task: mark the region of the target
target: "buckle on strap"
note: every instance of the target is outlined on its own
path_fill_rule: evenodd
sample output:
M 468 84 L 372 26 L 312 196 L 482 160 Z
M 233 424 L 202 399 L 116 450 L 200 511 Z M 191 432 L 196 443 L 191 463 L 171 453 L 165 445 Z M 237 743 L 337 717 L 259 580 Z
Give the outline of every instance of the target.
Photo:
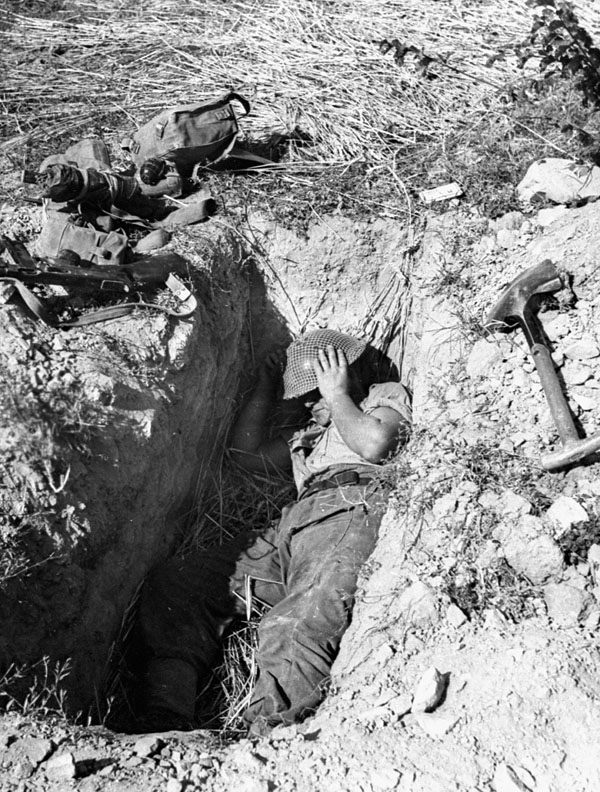
M 358 485 L 367 485 L 373 481 L 374 476 L 367 473 L 360 473 L 354 470 L 347 470 L 334 474 L 328 478 L 316 481 L 309 485 L 301 497 L 302 498 L 312 495 L 323 490 L 345 486 Z

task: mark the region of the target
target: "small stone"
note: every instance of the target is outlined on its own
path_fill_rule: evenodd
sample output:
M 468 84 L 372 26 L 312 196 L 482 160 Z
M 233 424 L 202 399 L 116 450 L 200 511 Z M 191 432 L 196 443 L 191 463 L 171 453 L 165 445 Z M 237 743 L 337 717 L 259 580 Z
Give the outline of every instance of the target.
M 550 583 L 544 587 L 543 592 L 548 614 L 553 621 L 558 625 L 564 627 L 572 627 L 578 624 L 579 618 L 589 600 L 589 596 L 585 592 L 580 589 L 565 583 Z
M 497 344 L 489 342 L 484 339 L 480 339 L 475 344 L 472 349 L 467 362 L 466 369 L 470 378 L 483 377 L 488 377 L 490 369 L 497 363 L 502 360 L 502 354 L 501 350 Z
M 582 523 L 587 522 L 589 518 L 587 513 L 583 507 L 574 499 L 568 496 L 559 496 L 552 504 L 547 511 L 545 516 L 560 527 L 560 534 L 564 533 L 575 525 Z
M 379 766 L 370 771 L 370 781 L 374 790 L 384 790 L 396 788 L 400 778 L 400 773 L 392 767 L 388 766 L 381 767 Z
M 495 792 L 532 792 L 532 789 L 523 782 L 512 768 L 505 764 L 497 765 L 493 781 Z
M 600 624 L 600 610 L 594 610 L 588 615 L 583 624 L 584 630 L 594 633 L 597 631 Z
M 587 561 L 590 566 L 592 577 L 597 584 L 600 584 L 600 544 L 594 544 L 590 546 L 587 555 Z
M 495 608 L 489 608 L 484 610 L 484 624 L 486 628 L 491 631 L 495 631 L 501 633 L 506 629 L 507 622 L 504 616 Z
M 144 763 L 144 759 L 139 756 L 133 756 L 123 761 L 122 766 L 128 768 L 134 768 Z
M 72 753 L 64 753 L 53 756 L 45 763 L 44 767 L 45 771 L 48 776 L 56 779 L 61 778 L 66 779 L 71 778 L 75 778 L 76 774 L 76 764 Z
M 595 358 L 600 355 L 600 350 L 595 342 L 590 339 L 582 339 L 568 347 L 565 351 L 565 355 L 572 360 L 582 360 Z
M 182 792 L 183 788 L 183 783 L 176 779 L 172 778 L 167 781 L 165 792 Z
M 495 219 L 491 224 L 496 231 L 499 231 L 503 229 L 516 230 L 521 229 L 525 218 L 523 213 L 518 211 L 510 211 L 505 214 Z
M 546 228 L 565 215 L 569 210 L 563 206 L 556 206 L 539 210 L 536 217 L 537 222 L 542 228 Z
M 514 230 L 508 229 L 500 229 L 497 233 L 496 240 L 499 247 L 508 250 L 515 248 L 518 244 L 518 235 Z
M 416 721 L 426 734 L 432 737 L 437 738 L 443 737 L 446 734 L 458 723 L 459 717 L 454 715 L 422 712 L 416 712 L 414 715 Z
M 551 578 L 560 575 L 564 567 L 564 560 L 563 555 L 557 543 L 545 533 L 544 525 L 540 519 L 532 515 L 526 514 L 515 520 L 499 524 L 493 531 L 493 538 L 500 542 L 503 554 L 510 566 L 523 574 L 534 584 L 541 584 Z
M 163 740 L 155 735 L 148 735 L 137 740 L 133 746 L 133 750 L 136 755 L 142 757 L 148 757 L 157 752 L 164 744 Z
M 420 581 L 416 581 L 409 586 L 400 596 L 397 601 L 397 608 L 401 616 L 410 623 L 420 625 L 431 623 L 437 619 L 437 600 L 435 595 L 431 588 Z
M 26 759 L 34 765 L 38 765 L 50 755 L 54 747 L 53 743 L 49 739 L 26 737 L 15 740 L 11 745 L 8 754 L 10 761 L 14 757 L 21 759 Z
M 453 603 L 451 603 L 448 608 L 446 614 L 447 620 L 452 627 L 458 628 L 467 621 L 467 617 L 463 611 L 459 607 Z
M 576 362 L 571 362 L 570 364 L 565 366 L 562 372 L 566 385 L 582 385 L 592 378 L 593 374 L 589 367 Z
M 585 412 L 589 412 L 595 410 L 598 405 L 598 401 L 597 392 L 587 388 L 577 387 L 572 387 L 570 394 L 574 402 Z
M 531 503 L 521 496 L 511 490 L 505 489 L 501 494 L 498 503 L 498 510 L 510 515 L 529 514 L 532 508 Z
M 396 717 L 401 718 L 411 710 L 412 702 L 412 697 L 408 694 L 401 694 L 394 697 L 387 702 L 387 706 Z
M 434 709 L 439 704 L 443 697 L 447 683 L 447 677 L 434 667 L 431 667 L 424 672 L 417 684 L 414 692 L 411 710 L 413 713 L 420 712 L 428 712 Z

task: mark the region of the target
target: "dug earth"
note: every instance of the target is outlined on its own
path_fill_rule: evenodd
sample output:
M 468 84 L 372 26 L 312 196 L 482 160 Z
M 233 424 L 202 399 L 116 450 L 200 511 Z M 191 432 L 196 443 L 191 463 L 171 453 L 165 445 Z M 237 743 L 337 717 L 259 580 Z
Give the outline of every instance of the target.
M 539 458 L 560 443 L 522 332 L 486 333 L 481 323 L 508 283 L 523 270 L 550 257 L 560 270 L 566 288 L 541 306 L 539 315 L 582 437 L 597 433 L 600 422 L 599 278 L 594 256 L 600 242 L 600 216 L 594 203 L 578 208 L 511 214 L 492 222 L 461 208 L 428 219 L 418 255 L 411 255 L 412 241 L 400 224 L 329 217 L 311 227 L 305 240 L 257 215 L 234 234 L 216 223 L 198 227 L 189 259 L 203 287 L 197 318 L 174 324 L 146 313 L 86 330 L 59 331 L 33 323 L 10 301 L 0 311 L 3 382 L 21 405 L 51 404 L 53 416 L 63 416 L 49 435 L 27 410 L 3 434 L 5 504 L 14 514 L 34 497 L 45 507 L 24 547 L 27 573 L 8 581 L 1 612 L 3 651 L 33 664 L 43 655 L 72 661 L 68 684 L 70 707 L 88 711 L 104 688 L 114 642 L 145 572 L 176 546 L 189 509 L 212 487 L 228 428 L 248 372 L 272 344 L 305 327 L 332 325 L 385 342 L 414 394 L 415 433 L 394 471 L 395 485 L 377 549 L 365 569 L 352 623 L 335 666 L 331 694 L 316 715 L 299 726 L 279 727 L 256 743 L 243 738 L 226 744 L 213 733 L 136 735 L 7 713 L 0 722 L 3 790 L 231 790 L 459 792 L 588 792 L 600 788 L 600 525 L 598 467 L 594 457 L 561 472 L 544 471 Z M 59 404 L 79 398 L 79 422 Z M 20 218 L 3 216 L 6 234 Z

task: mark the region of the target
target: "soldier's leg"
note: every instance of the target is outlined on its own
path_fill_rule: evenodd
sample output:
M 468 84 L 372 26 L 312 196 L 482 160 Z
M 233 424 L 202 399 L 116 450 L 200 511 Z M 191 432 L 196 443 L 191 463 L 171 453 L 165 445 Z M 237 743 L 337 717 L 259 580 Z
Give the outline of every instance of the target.
M 219 650 L 223 632 L 234 617 L 246 612 L 245 595 L 247 575 L 251 577 L 255 594 L 261 601 L 272 604 L 280 600 L 284 593 L 275 538 L 275 528 L 261 534 L 251 532 L 226 545 L 189 555 L 183 559 L 172 559 L 153 570 L 148 577 L 142 592 L 139 621 L 148 659 L 144 683 L 144 707 L 147 720 L 164 718 L 171 713 L 171 722 L 192 725 L 198 680 L 208 672 Z
M 278 723 L 292 723 L 315 709 L 323 698 L 333 662 L 337 654 L 341 638 L 350 621 L 359 570 L 374 549 L 382 513 L 380 502 L 378 508 L 370 509 L 365 505 L 333 514 L 320 522 L 304 527 L 292 537 L 290 548 L 291 559 L 286 582 L 286 596 L 264 617 L 259 630 L 259 678 L 245 718 L 254 734 L 264 733 Z

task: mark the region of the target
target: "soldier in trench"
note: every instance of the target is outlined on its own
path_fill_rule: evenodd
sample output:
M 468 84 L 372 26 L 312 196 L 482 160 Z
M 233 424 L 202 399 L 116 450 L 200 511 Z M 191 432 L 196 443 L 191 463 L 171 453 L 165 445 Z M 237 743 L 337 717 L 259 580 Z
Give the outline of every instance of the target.
M 145 715 L 141 726 L 148 731 L 194 728 L 195 701 L 199 682 L 207 676 L 219 650 L 220 639 L 231 619 L 245 615 L 249 580 L 257 600 L 271 606 L 259 626 L 258 679 L 244 717 L 251 735 L 267 734 L 275 725 L 293 723 L 314 712 L 323 698 L 342 635 L 349 624 L 359 570 L 374 548 L 387 494 L 380 467 L 407 441 L 411 420 L 410 399 L 404 387 L 397 381 L 380 381 L 366 342 L 331 329 L 309 332 L 288 346 L 283 377 L 283 398 L 302 400 L 312 415 L 307 426 L 287 437 L 268 438 L 267 427 L 274 409 L 281 368 L 281 353 L 270 354 L 260 371 L 256 385 L 235 423 L 231 438 L 231 454 L 245 470 L 262 474 L 291 470 L 298 490 L 297 500 L 284 508 L 279 523 L 262 531 L 248 531 L 226 545 L 166 562 L 151 573 L 143 589 L 139 620 L 148 658 L 144 690 Z

